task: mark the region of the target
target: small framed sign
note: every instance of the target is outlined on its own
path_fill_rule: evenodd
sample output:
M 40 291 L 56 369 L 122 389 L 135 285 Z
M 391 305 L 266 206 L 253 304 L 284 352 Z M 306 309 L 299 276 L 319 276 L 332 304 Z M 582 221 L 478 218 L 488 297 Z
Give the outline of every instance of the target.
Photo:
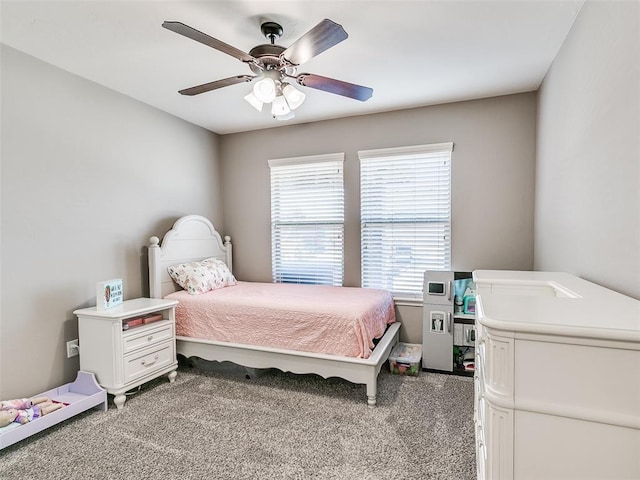
M 96 302 L 97 310 L 105 310 L 123 303 L 123 279 L 114 279 L 106 281 L 98 282 L 96 289 Z

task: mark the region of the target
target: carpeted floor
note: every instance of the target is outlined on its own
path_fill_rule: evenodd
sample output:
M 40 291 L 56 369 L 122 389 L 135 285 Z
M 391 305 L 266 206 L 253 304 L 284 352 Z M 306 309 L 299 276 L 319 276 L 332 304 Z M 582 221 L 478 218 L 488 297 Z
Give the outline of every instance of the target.
M 281 479 L 366 480 L 475 479 L 475 464 L 472 410 L 473 379 L 423 372 L 417 377 L 401 377 L 382 370 L 378 383 L 378 407 L 369 409 L 366 404 L 365 387 L 337 379 L 326 380 L 314 375 L 293 375 L 270 369 L 248 380 L 238 367 L 201 364 L 197 369 L 182 367 L 173 386 L 164 378 L 149 382 L 136 394 L 128 397 L 123 410 L 118 411 L 110 400 L 108 412 L 92 410 L 19 443 L 0 451 L 0 478 L 4 480 L 87 479 Z

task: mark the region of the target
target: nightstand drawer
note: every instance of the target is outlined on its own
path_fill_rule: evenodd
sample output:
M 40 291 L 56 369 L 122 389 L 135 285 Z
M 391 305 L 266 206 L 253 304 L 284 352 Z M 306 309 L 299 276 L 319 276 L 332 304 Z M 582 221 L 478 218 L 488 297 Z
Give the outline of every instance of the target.
M 132 352 L 136 350 L 150 346 L 169 339 L 173 338 L 173 324 L 169 321 L 159 321 L 156 325 L 145 327 L 138 327 L 128 332 L 123 335 L 123 350 L 125 354 Z
M 124 356 L 124 381 L 127 383 L 148 375 L 152 374 L 156 371 L 168 366 L 175 362 L 175 351 L 174 342 L 170 340 L 159 345 L 154 348 L 146 349 Z

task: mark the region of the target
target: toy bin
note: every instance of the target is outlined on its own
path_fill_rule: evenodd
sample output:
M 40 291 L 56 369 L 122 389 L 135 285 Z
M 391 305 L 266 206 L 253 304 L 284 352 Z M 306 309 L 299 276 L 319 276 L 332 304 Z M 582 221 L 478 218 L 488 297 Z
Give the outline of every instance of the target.
M 98 384 L 94 374 L 89 372 L 79 371 L 75 381 L 36 395 L 40 397 L 44 396 L 64 404 L 64 407 L 47 414 L 22 425 L 14 422 L 7 426 L 0 428 L 0 450 L 78 414 L 92 408 L 107 411 L 107 392 Z
M 390 353 L 389 360 L 390 369 L 391 373 L 402 375 L 417 376 L 419 375 L 422 355 L 422 344 L 397 343 Z

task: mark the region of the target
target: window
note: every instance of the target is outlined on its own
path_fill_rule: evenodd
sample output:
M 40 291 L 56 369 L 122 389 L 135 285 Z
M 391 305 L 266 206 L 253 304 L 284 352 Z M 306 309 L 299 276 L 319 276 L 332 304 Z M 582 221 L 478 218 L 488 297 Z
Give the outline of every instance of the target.
M 343 167 L 344 153 L 307 157 L 273 160 L 269 161 L 271 176 L 271 224 L 272 246 L 272 277 L 274 282 L 337 285 L 342 285 L 343 279 L 344 190 L 343 183 Z
M 361 266 L 362 286 L 390 290 L 397 297 L 419 298 L 422 294 L 424 270 L 449 270 L 451 262 L 451 201 L 450 170 L 452 143 L 430 145 L 363 151 L 359 151 L 361 183 Z

